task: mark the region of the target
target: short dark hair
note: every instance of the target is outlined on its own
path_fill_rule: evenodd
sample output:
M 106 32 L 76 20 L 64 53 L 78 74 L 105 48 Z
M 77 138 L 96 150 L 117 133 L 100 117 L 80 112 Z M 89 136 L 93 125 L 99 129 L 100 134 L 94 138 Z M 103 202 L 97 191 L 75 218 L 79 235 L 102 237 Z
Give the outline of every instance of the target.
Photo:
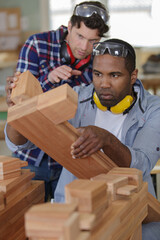
M 127 56 L 125 58 L 125 63 L 126 67 L 130 74 L 135 70 L 136 66 L 136 56 L 134 48 L 127 42 L 124 41 L 120 39 L 112 38 L 114 39 L 108 39 L 103 42 L 114 43 L 119 43 L 127 48 L 128 52 Z M 108 50 L 106 49 L 105 53 L 108 53 Z
M 87 17 L 77 16 L 73 14 L 70 19 L 72 26 L 76 26 L 75 25 L 79 28 L 82 21 L 85 25 L 85 26 L 91 29 L 98 29 L 99 33 L 99 36 L 102 37 L 105 35 L 103 34 L 109 31 L 109 27 L 102 19 L 98 14 L 94 14 L 90 17 Z M 92 5 L 96 6 L 105 10 L 108 17 L 109 19 L 109 15 L 107 10 L 103 4 L 98 1 L 85 1 L 78 4 L 74 7 L 76 8 L 78 6 L 83 4 Z

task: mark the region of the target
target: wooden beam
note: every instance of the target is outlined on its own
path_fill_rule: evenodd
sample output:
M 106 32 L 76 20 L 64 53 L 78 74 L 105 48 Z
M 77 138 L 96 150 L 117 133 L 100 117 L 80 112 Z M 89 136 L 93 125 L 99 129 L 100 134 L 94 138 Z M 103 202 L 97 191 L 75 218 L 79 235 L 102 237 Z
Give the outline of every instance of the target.
M 23 135 L 37 146 L 62 165 L 72 173 L 79 178 L 90 178 L 101 173 L 106 173 L 112 169 L 113 167 L 117 166 L 113 161 L 102 152 L 98 152 L 87 158 L 83 159 L 72 159 L 70 152 L 71 145 L 75 140 L 78 136 L 77 131 L 67 120 L 69 118 L 73 118 L 76 112 L 77 106 L 77 93 L 67 84 L 66 84 L 52 90 L 26 100 L 23 102 L 9 108 L 7 122 L 20 132 Z M 27 78 L 24 79 L 27 81 Z

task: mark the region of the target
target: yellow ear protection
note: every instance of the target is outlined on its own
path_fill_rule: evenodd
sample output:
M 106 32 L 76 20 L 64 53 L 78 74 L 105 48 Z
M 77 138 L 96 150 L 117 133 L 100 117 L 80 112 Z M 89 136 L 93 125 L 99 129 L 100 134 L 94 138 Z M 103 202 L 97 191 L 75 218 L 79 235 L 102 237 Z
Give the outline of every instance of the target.
M 70 47 L 68 43 L 64 40 L 61 44 L 60 55 L 61 59 L 67 64 L 71 64 L 72 67 L 78 70 L 82 70 L 88 66 L 90 62 L 91 58 L 91 55 L 87 56 L 86 58 L 81 60 L 77 59 L 74 57 Z
M 125 114 L 125 113 L 129 112 L 129 111 L 133 106 L 136 100 L 133 103 L 133 97 L 131 95 L 127 95 L 124 99 L 121 100 L 118 104 L 114 106 L 109 109 L 112 113 L 117 114 L 121 114 L 121 113 Z M 93 97 L 94 102 L 99 109 L 103 111 L 107 111 L 108 110 L 107 107 L 103 106 L 100 101 L 95 91 L 94 90 Z

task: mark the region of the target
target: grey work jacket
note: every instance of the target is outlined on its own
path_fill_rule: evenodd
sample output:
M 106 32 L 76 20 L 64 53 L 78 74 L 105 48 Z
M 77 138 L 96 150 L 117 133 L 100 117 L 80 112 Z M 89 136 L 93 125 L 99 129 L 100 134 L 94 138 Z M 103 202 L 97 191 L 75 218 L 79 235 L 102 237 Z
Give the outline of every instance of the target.
M 132 158 L 130 167 L 140 169 L 143 173 L 143 181 L 148 181 L 148 189 L 151 194 L 155 197 L 155 194 L 150 173 L 157 161 L 160 157 L 160 99 L 158 96 L 152 95 L 147 91 L 143 87 L 140 81 L 138 79 L 135 84 L 135 88 L 138 87 L 140 92 L 139 93 L 139 97 L 132 109 L 130 110 L 125 119 L 122 129 L 122 137 L 121 142 L 126 145 L 129 149 L 131 153 Z M 78 102 L 78 109 L 75 117 L 69 121 L 74 127 L 81 127 L 90 125 L 94 125 L 97 108 L 95 104 L 92 104 L 91 98 L 93 91 L 93 84 L 86 87 L 81 86 L 79 87 L 75 87 L 74 90 L 78 93 L 79 97 Z M 77 178 L 67 170 L 63 168 L 57 187 L 55 193 L 55 202 L 64 202 L 64 189 L 65 185 Z

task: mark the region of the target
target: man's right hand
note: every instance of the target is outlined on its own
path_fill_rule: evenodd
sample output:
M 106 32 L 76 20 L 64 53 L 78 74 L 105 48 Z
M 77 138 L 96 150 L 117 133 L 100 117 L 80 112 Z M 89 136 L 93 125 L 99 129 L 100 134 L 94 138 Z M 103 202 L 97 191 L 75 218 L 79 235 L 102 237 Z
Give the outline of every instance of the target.
M 12 89 L 15 87 L 21 73 L 20 72 L 16 72 L 15 71 L 14 76 L 11 76 L 7 77 L 6 82 L 6 88 L 5 86 L 6 94 L 6 100 L 7 104 L 9 107 L 14 105 L 15 104 L 11 101 L 11 97 Z
M 81 71 L 77 70 L 74 70 L 70 67 L 66 65 L 62 65 L 62 66 L 56 68 L 48 74 L 48 78 L 50 82 L 55 83 L 59 83 L 62 79 L 64 80 L 68 80 L 69 82 L 69 78 L 73 75 L 81 75 Z

